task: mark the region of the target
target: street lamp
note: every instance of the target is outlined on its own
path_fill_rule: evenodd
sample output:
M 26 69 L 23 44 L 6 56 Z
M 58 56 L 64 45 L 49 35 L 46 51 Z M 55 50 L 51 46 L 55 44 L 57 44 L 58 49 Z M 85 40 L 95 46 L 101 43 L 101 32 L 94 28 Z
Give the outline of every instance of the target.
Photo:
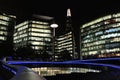
M 58 26 L 58 24 L 54 23 L 49 26 L 52 28 L 53 28 L 53 46 L 52 51 L 53 49 L 53 57 L 55 62 L 55 30 Z
M 51 23 L 50 27 L 53 28 L 53 37 L 55 37 L 55 28 L 59 27 L 58 26 L 58 24 L 54 24 L 56 23 L 52 24 Z

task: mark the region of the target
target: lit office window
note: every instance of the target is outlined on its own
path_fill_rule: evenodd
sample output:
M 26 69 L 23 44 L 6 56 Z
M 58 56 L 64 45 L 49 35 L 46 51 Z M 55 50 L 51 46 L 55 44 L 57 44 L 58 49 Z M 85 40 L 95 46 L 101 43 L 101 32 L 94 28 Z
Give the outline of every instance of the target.
M 7 32 L 4 31 L 0 31 L 0 35 L 7 35 Z
M 24 39 L 23 37 L 23 41 L 27 41 L 29 39 L 25 37 Z
M 32 31 L 45 33 L 50 33 L 50 30 L 46 30 L 45 28 L 45 30 L 43 29 L 31 28 L 28 30 Z
M 8 22 L 1 20 L 0 19 L 0 24 L 8 26 L 9 22 Z
M 0 40 L 6 40 L 6 37 L 0 36 Z
M 104 34 L 103 33 L 103 31 L 98 31 L 100 32 L 95 33 L 96 36 Z
M 114 37 L 120 36 L 120 33 L 111 33 L 113 34 L 109 34 L 101 36 L 101 39 L 104 39 Z
M 111 49 L 106 49 L 106 51 L 107 53 L 120 51 L 120 48 L 115 48 Z
M 118 28 L 114 28 L 106 30 L 105 32 L 108 33 L 113 32 L 120 31 L 120 30 L 119 26 Z
M 37 42 L 31 41 L 31 44 L 36 45 L 43 45 L 45 43 L 43 42 Z
M 46 38 L 43 40 L 47 41 L 51 41 L 51 39 L 50 38 Z
M 16 26 L 15 25 L 15 29 L 19 28 L 23 26 L 28 25 L 28 21 L 26 21 L 22 23 Z
M 0 15 L 0 19 L 3 20 L 9 21 L 10 18 L 2 15 Z
M 43 41 L 43 38 L 39 37 L 29 37 L 30 40 L 42 41 Z
M 16 33 L 13 34 L 17 35 L 18 33 L 18 35 L 27 34 L 26 32 L 27 32 L 26 28 L 25 30 L 22 30 Z
M 2 30 L 6 30 L 8 29 L 4 26 L 0 26 L 0 29 Z
M 89 40 L 87 39 L 82 42 L 85 43 L 91 42 L 90 38 Z
M 90 50 L 89 55 L 93 55 L 97 54 L 97 51 L 91 51 Z
M 43 24 L 47 24 L 49 23 L 37 21 L 32 21 L 32 23 Z
M 120 42 L 120 38 L 115 38 L 110 41 L 112 42 Z
M 46 25 L 35 24 L 32 24 L 32 27 L 44 29 L 46 29 L 50 27 Z
M 26 34 L 22 34 L 21 37 L 26 37 L 28 35 Z
M 120 21 L 120 18 L 116 18 L 116 21 Z
M 19 31 L 23 30 L 29 27 L 27 26 L 29 25 L 25 25 L 17 29 Z
M 31 34 L 30 32 L 30 35 L 35 36 L 41 36 L 42 37 L 47 36 L 51 36 L 51 34 L 44 34 L 36 33 L 32 32 Z

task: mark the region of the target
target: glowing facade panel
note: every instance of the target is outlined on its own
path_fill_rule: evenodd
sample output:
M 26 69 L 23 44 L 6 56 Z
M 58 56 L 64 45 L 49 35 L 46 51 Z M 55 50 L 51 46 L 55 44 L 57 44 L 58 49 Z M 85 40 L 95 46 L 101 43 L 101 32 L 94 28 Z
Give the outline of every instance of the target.
M 120 32 L 119 34 L 120 28 L 120 20 L 119 16 L 120 17 L 119 13 L 117 14 L 110 15 L 103 17 L 99 18 L 95 20 L 83 25 L 83 26 L 80 27 L 81 36 L 80 37 L 81 41 L 80 48 L 81 46 L 80 51 L 81 49 L 80 53 L 82 54 L 83 58 L 92 58 L 107 57 L 114 57 L 118 56 L 119 53 L 120 55 L 120 42 L 119 37 L 120 39 Z

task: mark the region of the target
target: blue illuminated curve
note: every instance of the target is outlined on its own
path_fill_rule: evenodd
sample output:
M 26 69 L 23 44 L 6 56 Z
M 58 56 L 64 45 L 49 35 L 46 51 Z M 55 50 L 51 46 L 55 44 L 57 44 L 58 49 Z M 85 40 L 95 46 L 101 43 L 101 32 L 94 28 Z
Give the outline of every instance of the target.
M 33 64 L 41 65 L 45 65 L 45 64 L 49 65 L 53 64 L 51 65 L 81 65 L 92 66 L 90 67 L 94 66 L 93 67 L 97 66 L 102 67 L 106 67 L 120 70 L 120 66 L 119 66 L 108 64 L 94 63 L 89 62 L 85 61 L 79 61 L 81 62 L 75 61 L 74 62 L 72 61 L 57 62 L 46 62 L 32 61 L 8 61 L 7 64 L 10 64 L 19 65 L 17 64 L 21 65 L 28 64 L 35 65 Z M 115 58 L 114 57 L 114 59 L 115 59 Z
M 101 61 L 114 60 L 120 60 L 120 58 L 103 58 L 101 59 L 93 59 L 81 60 L 77 60 L 65 61 L 66 62 L 79 62 L 77 61 L 82 62 L 95 61 Z
M 3 65 L 1 66 L 14 74 L 16 74 L 16 71 L 13 69 L 5 65 Z
M 40 64 L 45 63 L 64 63 L 62 62 L 47 62 L 41 61 L 43 62 L 37 61 L 7 61 L 8 64 L 27 64 L 31 63 L 29 64 L 34 63 L 42 63 Z M 120 60 L 120 58 L 104 58 L 102 59 L 93 59 L 81 60 L 77 60 L 65 61 L 63 62 L 69 62 L 67 63 L 72 62 L 84 62 L 95 61 L 99 61 L 112 60 Z

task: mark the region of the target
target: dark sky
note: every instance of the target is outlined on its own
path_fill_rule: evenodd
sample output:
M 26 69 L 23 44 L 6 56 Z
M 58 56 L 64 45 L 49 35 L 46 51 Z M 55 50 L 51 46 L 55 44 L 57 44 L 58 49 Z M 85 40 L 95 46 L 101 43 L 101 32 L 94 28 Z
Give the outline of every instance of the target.
M 96 19 L 96 18 L 104 16 L 110 14 L 120 12 L 120 1 L 118 0 L 0 0 L 0 12 L 8 14 L 12 14 L 17 16 L 17 21 L 18 23 L 23 21 L 26 20 L 27 20 L 27 18 L 33 14 L 43 15 L 55 17 L 56 22 L 59 24 L 58 32 L 61 32 L 62 29 L 64 29 L 64 27 L 66 16 L 66 12 L 67 8 L 71 8 L 72 18 L 72 20 L 74 27 L 75 30 L 79 30 L 80 25 L 81 25 L 89 21 Z

